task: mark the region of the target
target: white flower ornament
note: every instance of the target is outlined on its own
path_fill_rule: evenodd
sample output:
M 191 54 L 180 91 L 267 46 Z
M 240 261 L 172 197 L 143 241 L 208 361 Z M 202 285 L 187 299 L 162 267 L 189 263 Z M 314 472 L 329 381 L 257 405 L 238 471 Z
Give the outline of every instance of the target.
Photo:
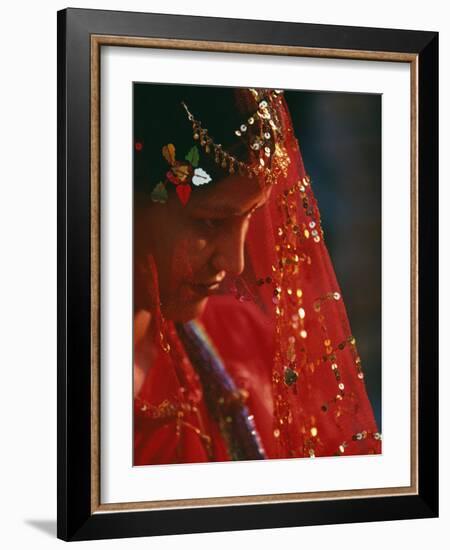
M 211 179 L 210 175 L 205 172 L 202 168 L 197 168 L 194 170 L 194 174 L 192 178 L 192 183 L 196 186 L 197 186 L 203 185 L 208 183 L 212 180 Z

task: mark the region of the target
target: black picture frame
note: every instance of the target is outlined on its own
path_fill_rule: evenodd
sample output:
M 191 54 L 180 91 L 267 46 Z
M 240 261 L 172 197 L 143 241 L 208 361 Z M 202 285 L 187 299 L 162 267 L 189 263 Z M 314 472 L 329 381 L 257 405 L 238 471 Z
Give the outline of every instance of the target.
M 438 517 L 438 101 L 438 33 L 434 32 L 186 16 L 77 9 L 58 11 L 58 431 L 58 509 L 57 536 L 66 541 L 190 533 Z M 92 53 L 102 44 L 91 39 L 95 37 L 115 37 L 127 43 L 126 37 L 194 41 L 198 44 L 216 42 L 232 44 L 303 48 L 306 55 L 355 58 L 404 60 L 413 66 L 415 102 L 412 166 L 417 175 L 416 247 L 414 252 L 417 262 L 416 308 L 412 312 L 412 323 L 417 331 L 417 375 L 416 382 L 417 426 L 417 490 L 415 494 L 322 500 L 256 503 L 239 505 L 184 507 L 166 509 L 106 511 L 101 509 L 93 496 L 93 487 L 99 484 L 92 460 L 92 432 L 97 428 L 92 416 L 92 394 L 98 390 L 92 377 L 92 360 L 98 350 L 92 339 L 92 265 L 94 260 L 92 247 L 92 171 Z

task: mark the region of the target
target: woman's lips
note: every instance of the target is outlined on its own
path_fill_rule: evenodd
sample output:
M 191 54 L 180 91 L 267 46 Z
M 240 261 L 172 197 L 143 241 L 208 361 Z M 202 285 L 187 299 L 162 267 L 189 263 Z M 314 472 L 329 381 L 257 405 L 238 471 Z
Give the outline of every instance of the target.
M 190 283 L 189 286 L 194 294 L 198 297 L 202 297 L 201 298 L 212 295 L 216 293 L 225 277 L 226 273 L 225 271 L 220 271 L 212 280 L 202 283 Z
M 215 283 L 205 284 L 199 284 L 201 283 L 194 284 L 190 284 L 191 289 L 193 290 L 196 295 L 203 297 L 209 296 L 216 293 L 221 283 L 217 282 L 213 282 Z

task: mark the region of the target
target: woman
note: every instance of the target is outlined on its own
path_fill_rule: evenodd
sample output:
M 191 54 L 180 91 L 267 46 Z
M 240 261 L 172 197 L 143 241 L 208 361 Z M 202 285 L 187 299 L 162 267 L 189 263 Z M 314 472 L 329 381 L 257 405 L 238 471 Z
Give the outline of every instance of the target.
M 366 392 L 361 364 L 323 237 L 318 208 L 303 163 L 282 90 L 144 85 L 134 85 L 135 183 L 135 272 L 134 465 L 381 453 L 381 439 Z

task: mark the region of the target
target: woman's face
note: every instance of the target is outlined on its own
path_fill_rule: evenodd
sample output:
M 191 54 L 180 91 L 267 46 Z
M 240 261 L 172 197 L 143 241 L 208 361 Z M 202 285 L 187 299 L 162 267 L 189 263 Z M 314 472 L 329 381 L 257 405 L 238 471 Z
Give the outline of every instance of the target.
M 164 316 L 175 321 L 185 322 L 200 315 L 210 295 L 217 291 L 219 284 L 226 275 L 238 276 L 244 269 L 244 244 L 252 212 L 266 202 L 270 193 L 270 188 L 261 189 L 256 180 L 237 175 L 231 175 L 213 185 L 193 191 L 186 206 L 182 205 L 175 194 L 170 194 L 166 204 L 151 203 L 145 208 L 137 209 L 137 238 L 144 244 L 144 255 L 153 254 L 158 273 L 161 307 Z

